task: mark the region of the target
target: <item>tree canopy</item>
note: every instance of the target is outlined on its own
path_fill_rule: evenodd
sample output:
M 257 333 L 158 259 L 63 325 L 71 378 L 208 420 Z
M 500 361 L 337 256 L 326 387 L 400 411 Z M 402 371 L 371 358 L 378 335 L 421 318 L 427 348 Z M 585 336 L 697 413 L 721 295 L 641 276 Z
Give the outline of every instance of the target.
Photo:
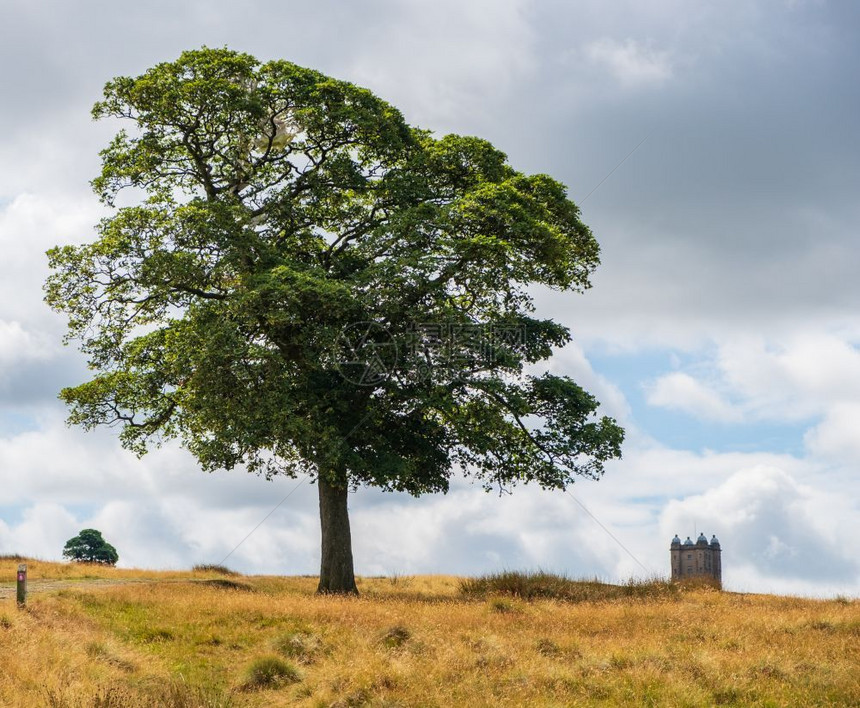
M 568 377 L 532 371 L 571 338 L 565 326 L 536 316 L 530 286 L 541 285 L 563 291 L 582 291 L 598 261 L 598 245 L 562 184 L 545 175 L 525 175 L 510 167 L 504 154 L 480 138 L 449 135 L 440 138 L 407 124 L 398 110 L 361 88 L 285 61 L 260 62 L 247 54 L 203 47 L 137 76 L 114 78 L 93 110 L 95 118 L 124 119 L 129 123 L 101 153 L 103 166 L 92 187 L 113 213 L 99 224 L 94 242 L 52 248 L 46 300 L 69 317 L 68 338 L 77 340 L 95 372 L 90 380 L 62 391 L 73 424 L 120 426 L 122 444 L 139 454 L 166 439 L 179 438 L 207 471 L 242 465 L 265 476 L 309 474 L 320 484 L 324 577 L 326 573 L 326 529 L 346 525 L 346 491 L 364 485 L 419 494 L 445 491 L 457 469 L 480 480 L 486 488 L 507 489 L 522 481 L 562 490 L 579 475 L 597 479 L 608 459 L 619 456 L 623 432 L 611 418 L 596 416 L 597 401 Z M 116 207 L 117 195 L 128 187 L 136 202 Z M 348 579 L 320 584 L 323 590 L 340 591 Z M 336 495 L 339 523 L 326 515 Z M 352 572 L 351 552 L 338 561 Z
M 115 547 L 106 542 L 100 531 L 93 529 L 82 529 L 78 535 L 68 540 L 64 547 L 63 556 L 73 561 L 104 564 L 114 566 L 118 561 L 119 557 Z

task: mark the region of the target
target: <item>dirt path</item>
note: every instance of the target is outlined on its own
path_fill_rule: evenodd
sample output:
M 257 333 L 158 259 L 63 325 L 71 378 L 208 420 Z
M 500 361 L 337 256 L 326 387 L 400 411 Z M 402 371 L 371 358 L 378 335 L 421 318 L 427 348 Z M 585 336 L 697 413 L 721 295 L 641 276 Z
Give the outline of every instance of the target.
M 88 579 L 66 580 L 55 579 L 57 580 L 30 580 L 27 584 L 28 595 L 35 593 L 54 591 L 64 589 L 88 589 L 100 587 L 107 587 L 132 584 L 140 584 L 160 582 L 165 582 L 160 580 L 138 579 Z M 15 598 L 17 590 L 15 584 L 1 584 L 0 589 L 0 601 Z

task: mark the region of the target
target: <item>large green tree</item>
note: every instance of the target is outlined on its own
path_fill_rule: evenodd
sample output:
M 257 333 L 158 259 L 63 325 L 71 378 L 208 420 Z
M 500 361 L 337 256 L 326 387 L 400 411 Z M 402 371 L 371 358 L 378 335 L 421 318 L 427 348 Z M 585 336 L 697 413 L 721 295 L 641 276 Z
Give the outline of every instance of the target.
M 504 154 L 482 139 L 450 135 L 440 138 L 408 125 L 398 111 L 366 90 L 285 61 L 260 62 L 247 54 L 203 47 L 137 76 L 109 81 L 93 116 L 124 119 L 129 123 L 101 154 L 103 169 L 92 185 L 113 214 L 99 224 L 94 242 L 51 249 L 47 302 L 69 316 L 69 338 L 78 340 L 94 372 L 92 380 L 62 391 L 73 424 L 120 426 L 123 445 L 139 454 L 165 439 L 178 437 L 208 471 L 241 465 L 266 476 L 308 473 L 318 485 L 322 538 L 320 592 L 356 592 L 347 506 L 349 490 L 364 484 L 412 493 L 444 492 L 457 469 L 501 490 L 523 481 L 563 490 L 578 475 L 599 479 L 605 460 L 619 456 L 623 432 L 612 419 L 596 416 L 597 401 L 570 378 L 532 371 L 571 338 L 565 326 L 534 316 L 530 285 L 580 292 L 598 261 L 598 245 L 560 183 L 545 175 L 526 176 L 508 165 Z M 128 186 L 130 199 L 116 206 L 117 194 Z

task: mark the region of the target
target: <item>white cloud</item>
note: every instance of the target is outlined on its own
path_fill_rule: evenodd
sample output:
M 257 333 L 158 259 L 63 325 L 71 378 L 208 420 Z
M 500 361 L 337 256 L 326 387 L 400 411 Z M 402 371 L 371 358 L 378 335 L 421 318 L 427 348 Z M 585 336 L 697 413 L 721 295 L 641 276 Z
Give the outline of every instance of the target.
M 577 342 L 571 342 L 562 349 L 556 352 L 548 362 L 544 362 L 534 368 L 537 374 L 544 370 L 549 370 L 552 374 L 569 376 L 598 400 L 600 404 L 599 414 L 613 417 L 624 427 L 632 426 L 631 408 L 624 394 L 619 387 L 595 372 L 582 347 Z
M 21 521 L 16 524 L 0 526 L 0 547 L 4 553 L 23 553 L 29 556 L 45 559 L 58 559 L 67 540 L 77 534 L 81 527 L 77 523 L 72 513 L 60 504 L 52 503 L 35 503 L 23 509 Z
M 728 341 L 720 347 L 717 364 L 729 386 L 745 394 L 749 401 L 748 405 L 762 417 L 772 417 L 778 419 L 795 419 L 820 414 L 834 403 L 860 400 L 860 352 L 842 333 L 805 327 L 778 338 L 744 337 Z
M 684 372 L 675 372 L 660 377 L 647 387 L 647 400 L 649 404 L 681 411 L 702 419 L 723 422 L 738 422 L 743 418 L 740 411 L 722 398 L 719 393 Z
M 1 550 L 58 560 L 68 533 L 87 527 L 98 528 L 119 551 L 122 565 L 142 567 L 186 567 L 199 562 L 218 562 L 233 549 L 237 549 L 230 561 L 245 570 L 266 569 L 270 572 L 312 572 L 318 561 L 318 535 L 315 488 L 306 484 L 254 534 L 240 543 L 298 481 L 285 478 L 272 483 L 239 470 L 202 474 L 192 457 L 172 443 L 139 459 L 121 448 L 111 432 L 85 433 L 78 429 L 67 429 L 55 415 L 41 420 L 41 428 L 0 439 L 0 508 L 25 510 L 23 523 L 7 522 L 6 533 L 0 533 Z M 45 526 L 46 532 L 32 534 L 34 513 L 39 519 L 54 518 L 61 520 Z
M 456 0 L 442 0 L 432 3 L 413 1 L 393 4 L 377 19 L 364 43 L 357 47 L 347 63 L 349 77 L 367 86 L 405 111 L 407 120 L 438 131 L 474 132 L 462 121 L 467 115 L 471 124 L 491 119 L 499 99 L 507 95 L 510 88 L 529 75 L 536 68 L 533 53 L 535 37 L 526 16 L 529 0 L 477 0 L 467 3 Z
M 860 461 L 860 401 L 848 403 L 840 403 L 830 406 L 823 420 L 805 433 L 804 441 L 811 456 L 844 463 L 855 468 Z
M 0 501 L 3 505 L 26 504 L 35 501 L 68 504 L 99 503 L 108 495 L 133 496 L 146 492 L 146 470 L 133 455 L 118 450 L 116 444 L 99 434 L 86 434 L 78 429 L 67 429 L 55 415 L 40 421 L 42 428 L 7 437 L 0 437 Z
M 21 327 L 36 337 L 35 330 L 46 333 L 58 350 L 62 323 L 61 318 L 52 314 L 43 301 L 42 286 L 49 273 L 46 250 L 59 244 L 84 242 L 94 233 L 93 228 L 103 211 L 95 200 L 83 197 L 74 191 L 58 195 L 47 192 L 19 194 L 5 204 L 0 204 L 0 252 L 4 253 L 0 265 L 0 320 L 23 323 Z
M 669 52 L 654 49 L 647 44 L 643 44 L 629 38 L 622 42 L 607 37 L 590 43 L 584 49 L 584 55 L 590 63 L 605 70 L 624 86 L 633 87 L 662 84 L 672 76 L 672 66 Z
M 352 516 L 356 561 L 367 574 L 416 573 L 444 573 L 477 574 L 510 569 L 542 569 L 578 577 L 599 577 L 625 578 L 641 568 L 629 567 L 633 562 L 581 509 L 574 500 L 564 493 L 543 491 L 535 487 L 523 487 L 501 497 L 462 480 L 455 480 L 450 493 L 415 500 L 401 494 L 386 498 L 371 490 L 362 491 L 356 496 Z M 605 519 L 629 516 L 629 512 L 618 508 L 613 501 L 595 500 L 588 505 L 597 516 Z
M 33 360 L 39 361 L 49 358 L 52 353 L 56 351 L 56 343 L 52 341 L 44 334 L 27 331 L 18 321 L 6 321 L 0 318 L 0 379 L 2 379 L 4 370 L 13 365 L 24 361 Z
M 855 592 L 860 576 L 860 541 L 845 528 L 828 522 L 824 510 L 828 508 L 842 519 L 848 519 L 857 512 L 853 502 L 831 492 L 820 491 L 797 482 L 793 476 L 777 467 L 754 466 L 740 470 L 721 483 L 701 493 L 670 502 L 661 514 L 660 527 L 666 539 L 677 533 L 688 536 L 694 526 L 700 531 L 717 535 L 723 548 L 723 580 L 728 589 L 785 592 L 805 587 L 805 592 Z
M 474 574 L 509 568 L 542 568 L 575 576 L 596 576 L 611 580 L 667 572 L 667 542 L 675 532 L 692 533 L 692 525 L 719 536 L 725 549 L 726 585 L 732 589 L 814 593 L 848 591 L 840 567 L 852 567 L 839 549 L 852 554 L 851 545 L 838 545 L 857 510 L 851 507 L 851 494 L 840 496 L 809 462 L 773 454 L 703 453 L 635 446 L 624 461 L 611 464 L 603 481 L 577 483 L 571 492 L 637 559 L 632 559 L 569 495 L 524 486 L 501 498 L 463 480 L 454 480 L 450 494 L 418 498 L 363 489 L 350 499 L 356 569 L 363 574 L 452 572 Z M 170 446 L 139 460 L 120 449 L 110 435 L 89 435 L 61 428 L 55 419 L 46 431 L 22 434 L 0 444 L 2 506 L 23 508 L 23 521 L 0 524 L 0 550 L 58 559 L 65 540 L 84 527 L 99 528 L 118 549 L 123 566 L 184 568 L 198 562 L 219 562 L 233 550 L 226 564 L 248 573 L 314 573 L 319 563 L 319 533 L 315 486 L 287 478 L 271 483 L 238 471 L 202 475 L 188 455 Z M 795 482 L 800 478 L 815 480 L 821 491 Z M 804 580 L 803 568 L 814 569 L 815 577 Z M 254 530 L 289 492 L 291 496 Z

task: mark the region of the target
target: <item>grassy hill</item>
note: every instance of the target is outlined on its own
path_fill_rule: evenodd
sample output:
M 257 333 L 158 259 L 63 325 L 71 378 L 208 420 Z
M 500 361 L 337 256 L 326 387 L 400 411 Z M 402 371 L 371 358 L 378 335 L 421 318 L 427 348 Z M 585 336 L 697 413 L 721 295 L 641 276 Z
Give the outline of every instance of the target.
M 232 706 L 382 707 L 409 706 L 809 706 L 860 705 L 860 602 L 843 598 L 826 601 L 720 592 L 708 587 L 680 587 L 660 581 L 622 586 L 514 574 L 475 580 L 433 576 L 360 579 L 360 598 L 317 597 L 315 578 L 246 577 L 206 569 L 184 572 L 153 572 L 27 561 L 32 592 L 25 610 L 15 608 L 14 581 L 18 558 L 0 558 L 0 591 L 0 705 L 25 707 Z

